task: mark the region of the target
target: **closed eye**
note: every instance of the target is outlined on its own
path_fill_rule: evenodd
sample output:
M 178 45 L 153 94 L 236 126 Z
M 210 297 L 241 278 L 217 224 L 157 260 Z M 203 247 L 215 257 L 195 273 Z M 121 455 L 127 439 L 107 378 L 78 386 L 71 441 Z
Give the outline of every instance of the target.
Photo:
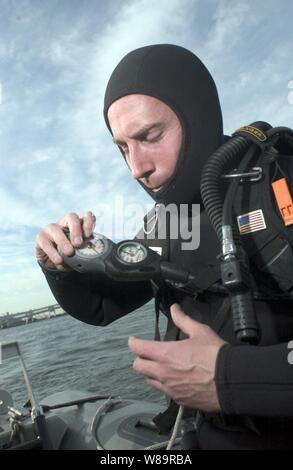
M 142 142 L 150 143 L 154 143 L 159 142 L 163 134 L 163 132 L 161 132 L 158 134 L 153 136 L 149 135 L 148 135 L 141 139 Z
M 128 152 L 128 146 L 126 145 L 118 145 L 118 147 L 122 150 L 124 154 L 127 154 Z

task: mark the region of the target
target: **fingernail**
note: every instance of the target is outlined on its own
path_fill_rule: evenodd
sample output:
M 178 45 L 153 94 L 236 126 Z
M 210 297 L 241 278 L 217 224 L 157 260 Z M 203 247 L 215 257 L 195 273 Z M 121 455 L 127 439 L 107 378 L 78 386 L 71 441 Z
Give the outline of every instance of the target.
M 171 309 L 174 314 L 174 312 L 178 313 L 177 312 L 181 313 L 182 310 L 179 304 L 176 303 L 172 305 L 171 308 Z
M 74 243 L 79 245 L 82 244 L 83 241 L 81 237 L 79 236 L 74 238 Z
M 88 229 L 86 230 L 85 231 L 85 235 L 88 239 L 92 234 L 92 230 Z
M 73 249 L 73 248 L 70 244 L 66 243 L 61 246 L 61 248 L 62 252 L 66 255 L 70 255 L 72 253 Z

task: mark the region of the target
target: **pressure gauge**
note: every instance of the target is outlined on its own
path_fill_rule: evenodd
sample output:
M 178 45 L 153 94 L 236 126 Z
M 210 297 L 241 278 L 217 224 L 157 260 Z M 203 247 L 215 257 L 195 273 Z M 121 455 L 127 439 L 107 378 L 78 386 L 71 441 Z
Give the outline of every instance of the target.
M 101 256 L 106 250 L 107 246 L 107 240 L 101 235 L 96 233 L 92 233 L 94 234 L 89 238 L 85 240 L 81 246 L 77 249 L 76 250 L 76 254 L 81 257 L 84 258 L 89 258 Z
M 74 255 L 70 256 L 66 256 L 61 251 L 60 253 L 64 260 L 67 265 L 73 269 L 78 271 L 82 273 L 87 272 L 105 272 L 105 258 L 110 255 L 114 245 L 113 242 L 102 235 L 97 233 L 93 233 L 91 237 L 87 238 L 79 248 L 76 248 Z
M 127 264 L 133 264 L 138 263 L 144 260 L 147 256 L 147 251 L 145 247 L 141 244 L 135 241 L 127 241 L 121 244 L 120 244 L 117 250 L 117 255 L 120 260 Z

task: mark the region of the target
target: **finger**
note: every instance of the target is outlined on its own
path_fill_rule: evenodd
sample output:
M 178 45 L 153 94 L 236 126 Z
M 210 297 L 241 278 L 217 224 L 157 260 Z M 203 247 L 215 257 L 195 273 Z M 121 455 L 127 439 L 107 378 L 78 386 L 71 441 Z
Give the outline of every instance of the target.
M 162 343 L 157 341 L 141 340 L 134 337 L 129 337 L 128 344 L 131 351 L 135 354 L 143 358 L 151 360 L 160 362 L 164 362 L 169 356 L 168 352 L 170 347 L 169 345 L 171 342 L 166 343 Z
M 146 377 L 154 379 L 159 380 L 162 375 L 162 367 L 157 363 L 153 361 L 144 359 L 137 357 L 134 362 L 133 365 L 133 369 L 138 373 L 146 376 Z
M 82 219 L 82 226 L 85 237 L 87 238 L 91 236 L 95 227 L 96 219 L 95 215 L 90 211 L 88 211 L 84 216 Z
M 167 389 L 160 381 L 153 379 L 147 379 L 147 383 L 153 387 L 160 391 L 165 395 L 166 395 L 170 396 Z
M 58 265 L 63 263 L 63 259 L 59 253 L 56 246 L 60 245 L 59 246 L 62 251 L 70 256 L 75 251 L 71 245 L 62 231 L 59 227 L 47 226 L 38 236 L 36 240 L 36 246 L 37 258 L 42 257 L 42 252 L 47 256 L 54 265 Z
M 68 228 L 69 232 L 69 237 L 70 241 L 74 247 L 79 247 L 83 242 L 83 235 L 82 224 L 81 220 L 77 214 L 72 212 L 73 213 L 70 213 L 58 222 L 58 226 L 59 225 L 63 228 Z
M 53 265 L 54 266 L 55 266 L 62 263 L 63 261 L 62 257 L 60 255 L 49 240 L 46 238 L 42 238 L 41 234 L 37 237 L 36 242 L 36 257 L 39 263 L 44 265 L 48 259 L 50 260 Z
M 42 237 L 46 248 L 48 249 L 51 244 L 55 250 L 55 245 L 57 246 L 57 250 L 68 256 L 72 256 L 74 253 L 74 248 L 65 234 L 61 227 L 57 224 L 50 224 L 42 231 Z
M 198 330 L 201 325 L 202 324 L 192 319 L 187 315 L 184 312 L 179 305 L 179 304 L 174 303 L 171 307 L 171 315 L 173 320 L 175 324 L 179 329 L 190 337 L 195 336 L 193 335 L 197 334 Z

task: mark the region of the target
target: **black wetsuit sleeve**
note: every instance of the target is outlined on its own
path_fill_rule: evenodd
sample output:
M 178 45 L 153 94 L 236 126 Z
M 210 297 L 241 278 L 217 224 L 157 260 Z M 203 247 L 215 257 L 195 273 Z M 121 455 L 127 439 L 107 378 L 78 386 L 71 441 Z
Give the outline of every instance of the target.
M 223 413 L 230 415 L 271 416 L 293 416 L 293 365 L 290 360 L 288 343 L 269 346 L 240 346 L 224 345 L 218 355 L 216 367 L 216 383 L 220 405 Z
M 134 310 L 146 303 L 153 297 L 153 293 L 150 281 L 138 282 L 118 282 L 109 280 L 104 276 L 92 274 L 81 274 L 75 271 L 65 273 L 54 270 L 46 270 L 42 268 L 50 288 L 56 300 L 63 309 L 70 315 L 83 322 L 94 325 L 104 326 Z

